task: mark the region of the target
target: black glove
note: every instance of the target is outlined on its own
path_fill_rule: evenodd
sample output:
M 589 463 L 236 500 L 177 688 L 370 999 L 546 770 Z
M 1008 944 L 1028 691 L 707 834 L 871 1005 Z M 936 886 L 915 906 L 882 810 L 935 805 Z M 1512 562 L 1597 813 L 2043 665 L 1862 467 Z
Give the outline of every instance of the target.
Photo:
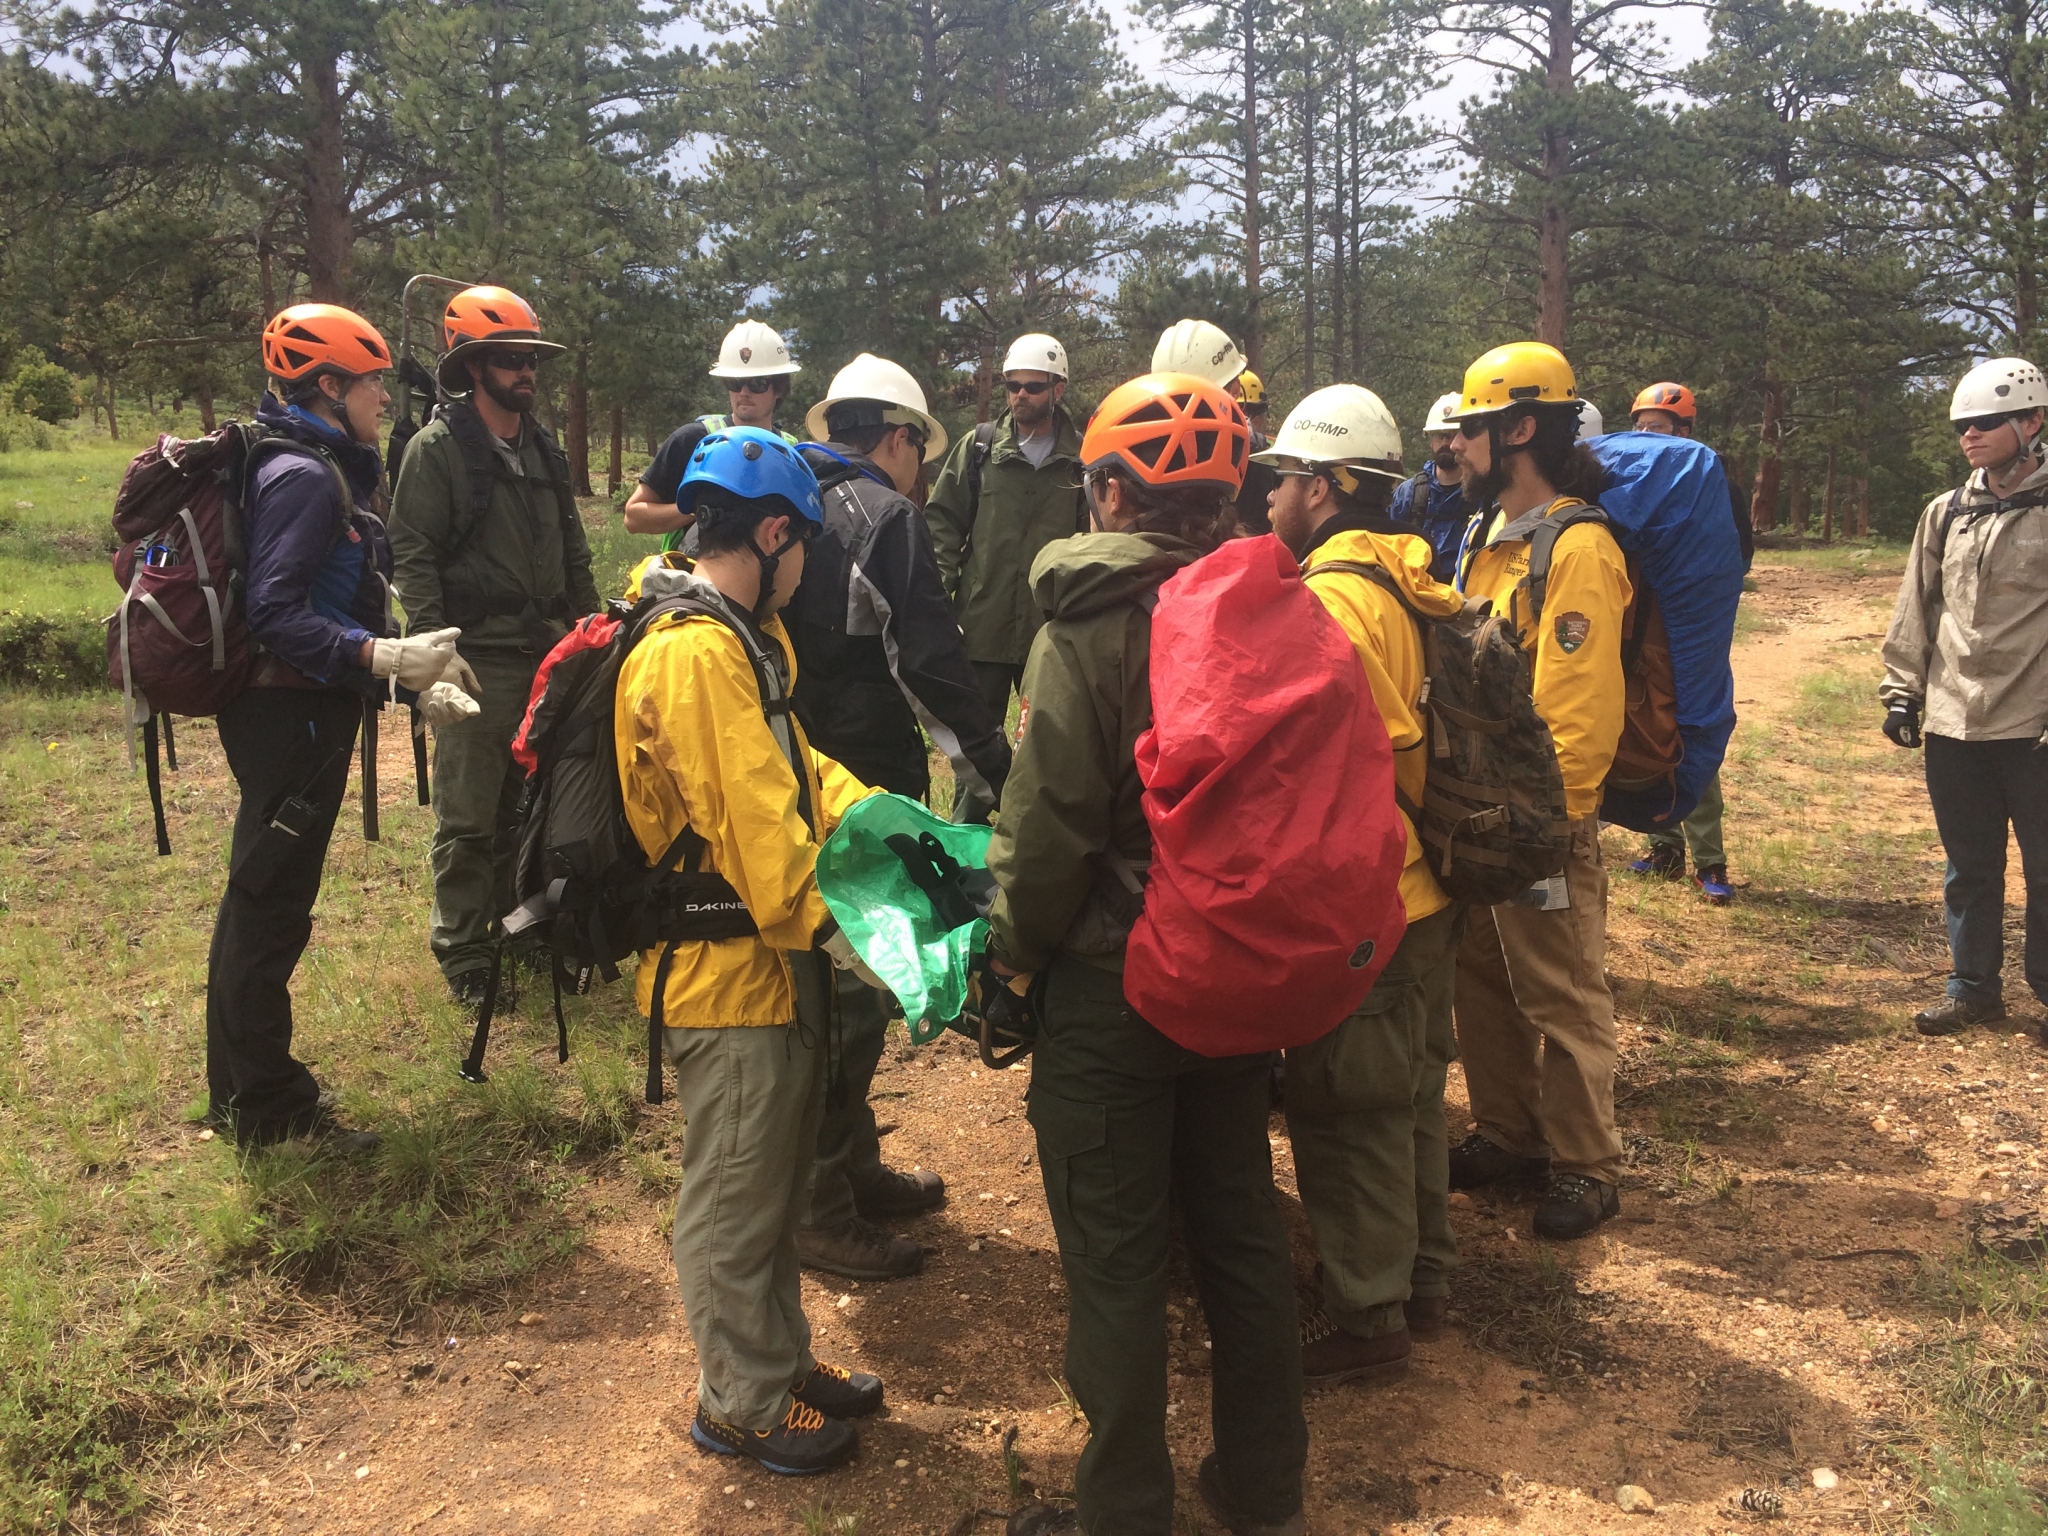
M 1882 726 L 1883 733 L 1898 747 L 1910 749 L 1919 748 L 1922 744 L 1919 702 L 1912 700 L 1898 700 L 1891 705 Z
M 969 998 L 963 1018 L 954 1025 L 979 1043 L 985 1064 L 997 1071 L 1028 1053 L 1037 1035 L 1045 972 L 1004 978 L 995 971 L 985 956 L 970 978 Z

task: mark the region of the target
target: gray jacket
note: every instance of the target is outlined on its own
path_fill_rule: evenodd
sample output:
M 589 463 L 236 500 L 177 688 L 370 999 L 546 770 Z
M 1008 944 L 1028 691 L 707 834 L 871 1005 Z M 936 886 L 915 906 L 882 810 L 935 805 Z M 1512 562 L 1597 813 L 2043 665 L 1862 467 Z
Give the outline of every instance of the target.
M 1921 701 L 1925 731 L 1954 739 L 1987 740 L 2038 737 L 2048 725 L 2048 464 L 2043 464 L 2002 503 L 1989 492 L 1983 471 L 1973 472 L 1958 495 L 1946 492 L 1929 503 L 1920 518 L 1882 653 L 1887 672 L 1879 692 L 1886 703 Z

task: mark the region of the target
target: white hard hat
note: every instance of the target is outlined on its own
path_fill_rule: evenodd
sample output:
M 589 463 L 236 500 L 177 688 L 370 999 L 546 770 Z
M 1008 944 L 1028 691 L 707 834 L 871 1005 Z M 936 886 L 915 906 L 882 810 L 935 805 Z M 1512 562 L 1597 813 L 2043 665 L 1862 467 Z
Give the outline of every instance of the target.
M 1002 363 L 1002 372 L 1006 374 L 1014 370 L 1040 371 L 1062 380 L 1069 378 L 1069 365 L 1064 347 L 1052 336 L 1041 333 L 1030 333 L 1018 337 L 1012 343 Z
M 1161 334 L 1152 356 L 1151 373 L 1176 372 L 1191 374 L 1225 388 L 1247 368 L 1247 361 L 1234 342 L 1219 328 L 1205 321 L 1187 319 L 1178 322 Z
M 1437 398 L 1430 408 L 1423 429 L 1427 433 L 1446 433 L 1455 432 L 1458 426 L 1457 415 L 1462 398 L 1456 390 Z
M 940 458 L 948 445 L 948 432 L 927 410 L 926 397 L 914 377 L 900 364 L 863 352 L 834 375 L 826 396 L 807 413 L 804 424 L 814 440 L 824 442 L 832 440 L 827 421 L 832 406 L 841 402 L 865 402 L 877 407 L 874 420 L 867 425 L 915 425 L 928 435 L 923 457 L 927 463 Z
M 1995 358 L 1976 365 L 1963 376 L 1952 397 L 1951 421 L 2048 407 L 2048 381 L 2041 369 L 2021 357 Z
M 1403 477 L 1401 433 L 1391 411 L 1374 392 L 1354 384 L 1342 383 L 1322 388 L 1303 398 L 1289 413 L 1269 448 L 1251 456 L 1253 462 L 1272 464 L 1285 458 L 1399 479 Z
M 1604 434 L 1604 417 L 1596 405 L 1588 399 L 1581 396 L 1579 420 L 1576 436 L 1580 441 Z
M 745 319 L 730 330 L 722 343 L 717 364 L 707 371 L 712 378 L 734 379 L 794 375 L 802 369 L 792 360 L 785 340 L 779 333 L 762 322 Z

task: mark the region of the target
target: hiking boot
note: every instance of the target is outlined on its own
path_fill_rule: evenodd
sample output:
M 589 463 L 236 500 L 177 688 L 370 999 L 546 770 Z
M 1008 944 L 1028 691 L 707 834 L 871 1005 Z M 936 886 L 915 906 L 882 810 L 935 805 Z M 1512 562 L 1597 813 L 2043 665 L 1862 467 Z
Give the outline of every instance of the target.
M 1533 1182 L 1543 1179 L 1549 1171 L 1549 1159 L 1521 1157 L 1503 1150 L 1477 1131 L 1449 1151 L 1449 1186 L 1455 1190 L 1470 1189 L 1504 1181 Z
M 1307 1527 L 1304 1512 L 1299 1510 L 1278 1523 L 1254 1523 L 1237 1514 L 1230 1503 L 1223 1487 L 1216 1454 L 1212 1451 L 1201 1462 L 1198 1474 L 1198 1492 L 1211 1517 L 1219 1522 L 1234 1536 L 1306 1536 Z
M 1335 1323 L 1320 1306 L 1304 1318 L 1301 1325 L 1304 1384 L 1314 1386 L 1329 1386 L 1355 1380 L 1380 1381 L 1404 1375 L 1412 1352 L 1412 1338 L 1406 1327 L 1369 1339 L 1348 1332 Z
M 450 991 L 457 1005 L 473 1014 L 481 1005 L 488 990 L 490 973 L 487 968 L 462 973 L 449 979 Z
M 1939 1003 L 1915 1014 L 1914 1019 L 1915 1029 L 1924 1036 L 1941 1036 L 1957 1033 L 1973 1025 L 2000 1022 L 2008 1016 L 2002 1001 L 1974 1001 L 1964 998 L 1946 997 Z
M 1661 844 L 1652 844 L 1642 856 L 1627 866 L 1627 871 L 1633 875 L 1674 880 L 1684 878 L 1686 862 L 1684 850 Z
M 802 1267 L 858 1280 L 876 1280 L 906 1277 L 921 1272 L 922 1250 L 915 1241 L 889 1234 L 857 1216 L 833 1229 L 799 1228 L 795 1239 Z
M 691 1438 L 697 1445 L 716 1454 L 751 1459 L 772 1473 L 788 1476 L 805 1476 L 829 1471 L 850 1461 L 858 1450 L 858 1434 L 852 1425 L 826 1416 L 805 1404 L 794 1401 L 781 1423 L 769 1431 L 750 1431 L 710 1418 L 700 1407 L 691 1425 Z
M 1734 892 L 1729 880 L 1725 863 L 1699 867 L 1693 874 L 1693 882 L 1706 900 L 1712 905 L 1721 906 L 1729 904 Z
M 918 1214 L 934 1209 L 946 1202 L 945 1185 L 941 1175 L 921 1170 L 902 1172 L 882 1167 L 873 1179 L 854 1189 L 855 1206 L 859 1216 L 871 1221 Z
M 1440 1337 L 1447 1327 L 1448 1296 L 1443 1296 L 1410 1297 L 1404 1304 L 1404 1315 L 1409 1335 L 1415 1342 L 1427 1342 Z
M 831 1418 L 838 1419 L 865 1417 L 877 1411 L 883 1404 L 884 1388 L 880 1377 L 817 1361 L 806 1376 L 791 1388 L 795 1400 Z
M 1570 1240 L 1586 1236 L 1619 1212 L 1618 1185 L 1605 1184 L 1588 1176 L 1574 1173 L 1561 1173 L 1553 1175 L 1534 1217 L 1534 1231 L 1538 1237 L 1553 1240 Z
M 1018 1508 L 1009 1515 L 1004 1528 L 1004 1536 L 1057 1536 L 1061 1533 L 1078 1532 L 1082 1530 L 1077 1515 L 1072 1509 L 1059 1507 L 1040 1502 L 1034 1502 Z
M 348 1126 L 335 1114 L 335 1098 L 331 1092 L 323 1092 L 314 1109 L 282 1120 L 260 1121 L 238 1121 L 235 1130 L 237 1147 L 252 1148 L 272 1145 L 302 1137 L 323 1143 L 326 1147 L 345 1156 L 363 1155 L 375 1151 L 381 1143 L 377 1133 Z

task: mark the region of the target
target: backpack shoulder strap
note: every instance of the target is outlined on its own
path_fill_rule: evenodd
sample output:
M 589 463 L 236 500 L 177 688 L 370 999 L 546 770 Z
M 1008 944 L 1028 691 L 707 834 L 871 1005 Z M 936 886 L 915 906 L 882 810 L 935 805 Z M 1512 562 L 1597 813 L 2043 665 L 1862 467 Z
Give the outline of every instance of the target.
M 257 425 L 238 426 L 245 442 L 237 465 L 231 465 L 232 483 L 224 482 L 224 489 L 233 492 L 224 499 L 231 510 L 224 527 L 231 568 L 240 568 L 247 558 L 240 518 L 250 482 L 260 462 L 279 453 L 293 453 L 318 460 L 329 469 L 339 497 L 336 536 L 346 529 L 355 503 L 338 460 L 321 447 Z
M 529 423 L 549 470 L 548 487 L 555 495 L 558 517 L 563 527 L 566 552 L 568 526 L 580 520 L 574 498 L 571 467 L 564 450 L 559 446 L 550 432 L 539 421 L 529 417 Z
M 480 417 L 469 403 L 458 399 L 442 406 L 437 419 L 445 420 L 462 456 L 470 495 L 439 554 L 444 565 L 458 557 L 478 531 L 488 513 L 496 476 L 492 449 Z
M 1529 621 L 1532 625 L 1540 622 L 1547 593 L 1547 585 L 1557 540 L 1570 528 L 1586 523 L 1610 526 L 1606 513 L 1596 504 L 1583 504 L 1555 515 L 1541 518 L 1531 531 L 1529 567 L 1523 583 L 1528 590 L 1530 606 Z
M 967 467 L 966 480 L 969 494 L 967 516 L 970 531 L 977 520 L 984 468 L 991 455 L 996 426 L 994 420 L 976 424 Z

